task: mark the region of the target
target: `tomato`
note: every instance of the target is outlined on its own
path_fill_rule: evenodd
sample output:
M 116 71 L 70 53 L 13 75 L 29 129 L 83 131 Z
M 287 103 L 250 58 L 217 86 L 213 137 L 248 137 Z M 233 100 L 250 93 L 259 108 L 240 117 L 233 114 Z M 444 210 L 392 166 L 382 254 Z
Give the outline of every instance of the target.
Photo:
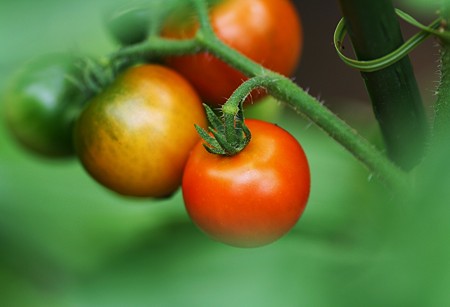
M 72 136 L 73 121 L 80 110 L 86 95 L 72 80 L 81 78 L 81 70 L 75 65 L 80 58 L 67 54 L 48 54 L 34 59 L 22 67 L 15 76 L 4 97 L 4 112 L 9 129 L 16 140 L 32 152 L 47 157 L 65 157 L 73 155 Z
M 222 0 L 215 4 L 210 10 L 210 19 L 214 30 L 218 37 L 226 44 L 242 53 L 251 59 L 270 69 L 287 76 L 292 74 L 300 58 L 303 41 L 303 36 L 300 18 L 290 0 Z M 211 105 L 216 106 L 224 103 L 231 94 L 247 77 L 218 59 L 209 54 L 203 53 L 170 58 L 167 63 L 186 77 L 194 86 L 204 101 Z M 191 18 L 182 18 L 177 15 L 168 21 L 162 32 L 165 37 L 181 39 L 194 36 L 198 26 L 190 22 Z M 252 95 L 255 100 L 259 94 L 255 91 Z
M 301 146 L 293 136 L 278 126 L 259 120 L 245 120 L 252 134 L 252 138 L 249 144 L 238 154 L 234 156 L 221 156 L 208 153 L 200 141 L 193 149 L 186 165 L 182 185 L 183 196 L 187 212 L 195 224 L 208 235 L 217 240 L 231 245 L 243 247 L 254 247 L 270 243 L 279 238 L 294 226 L 304 210 L 309 196 L 310 186 L 310 174 L 307 159 Z
M 180 185 L 184 166 L 191 149 L 199 139 L 194 124 L 206 127 L 206 119 L 200 99 L 189 83 L 177 73 L 166 67 L 148 64 L 132 67 L 126 70 L 108 87 L 89 102 L 77 121 L 74 134 L 75 146 L 81 162 L 94 179 L 108 188 L 120 194 L 143 197 L 165 197 L 174 192 Z

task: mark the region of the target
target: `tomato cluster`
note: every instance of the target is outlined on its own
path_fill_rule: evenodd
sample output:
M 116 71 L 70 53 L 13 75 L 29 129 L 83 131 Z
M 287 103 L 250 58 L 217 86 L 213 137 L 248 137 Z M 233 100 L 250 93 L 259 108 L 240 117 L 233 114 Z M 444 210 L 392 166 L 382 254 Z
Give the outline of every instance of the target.
M 76 155 L 87 172 L 104 187 L 126 196 L 159 198 L 171 196 L 181 185 L 187 212 L 196 225 L 214 239 L 236 246 L 258 246 L 274 241 L 292 228 L 304 210 L 309 195 L 310 179 L 307 159 L 300 144 L 286 131 L 275 125 L 255 120 L 247 120 L 246 124 L 252 133 L 252 140 L 244 150 L 233 156 L 221 156 L 208 153 L 194 126 L 207 128 L 207 121 L 202 102 L 216 106 L 224 103 L 234 90 L 246 77 L 210 54 L 166 58 L 159 64 L 142 61 L 117 72 L 109 83 L 94 83 L 100 79 L 98 72 L 88 75 L 79 67 L 79 59 L 71 55 L 58 54 L 38 58 L 20 71 L 6 95 L 5 111 L 7 123 L 16 139 L 34 152 L 48 157 Z M 300 20 L 289 0 L 224 0 L 214 2 L 210 15 L 214 31 L 222 41 L 268 68 L 287 75 L 292 72 L 300 56 L 302 38 Z M 145 15 L 135 11 L 124 19 L 139 18 L 132 22 L 134 35 L 126 36 L 117 19 L 109 20 L 110 29 L 122 45 L 133 44 L 146 39 L 147 31 L 135 29 L 145 25 Z M 196 23 L 169 20 L 161 30 L 162 36 L 179 39 L 193 36 L 197 28 Z

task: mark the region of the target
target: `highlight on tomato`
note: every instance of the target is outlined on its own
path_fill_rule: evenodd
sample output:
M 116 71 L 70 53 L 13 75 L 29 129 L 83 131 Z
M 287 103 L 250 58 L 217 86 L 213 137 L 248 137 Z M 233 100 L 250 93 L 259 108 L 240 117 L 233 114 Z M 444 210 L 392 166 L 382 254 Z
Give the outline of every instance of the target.
M 289 76 L 293 73 L 300 59 L 303 45 L 303 36 L 301 19 L 292 2 L 288 0 L 221 0 L 212 2 L 210 9 L 210 19 L 216 35 L 226 44 L 267 68 L 284 75 Z M 244 75 L 210 54 L 200 54 L 172 57 L 167 61 L 168 65 L 178 71 L 192 83 L 204 101 L 214 107 L 223 104 L 235 89 L 246 79 Z M 192 17 L 192 10 L 179 11 L 169 18 L 162 31 L 162 35 L 169 38 L 184 39 L 193 37 L 198 29 L 198 25 Z M 254 100 L 265 95 L 262 91 L 254 91 L 251 96 Z
M 245 122 L 252 135 L 250 143 L 235 156 L 224 156 L 212 154 L 206 151 L 202 140 L 195 146 L 187 162 L 183 178 L 182 189 L 186 210 L 194 223 L 205 233 L 214 239 L 227 244 L 240 247 L 257 247 L 273 242 L 293 228 L 305 209 L 310 191 L 310 173 L 307 158 L 299 142 L 285 130 L 276 125 L 258 120 L 246 120 Z
M 82 103 L 86 98 L 85 93 L 74 80 L 81 79 L 81 70 L 77 65 L 81 59 L 74 55 L 63 53 L 40 55 L 24 65 L 14 76 L 10 85 L 7 89 L 4 98 L 4 114 L 6 123 L 14 138 L 22 145 L 32 153 L 40 156 L 53 158 L 73 156 L 74 152 L 72 141 L 72 131 L 74 121 L 81 108 Z
M 88 103 L 76 123 L 74 139 L 78 156 L 85 169 L 102 185 L 120 194 L 141 197 L 153 197 L 157 198 L 169 196 L 180 186 L 184 166 L 190 151 L 199 139 L 193 124 L 206 126 L 206 119 L 201 102 L 197 94 L 188 82 L 176 72 L 163 66 L 152 64 L 146 64 L 129 68 L 119 75 L 113 83 Z

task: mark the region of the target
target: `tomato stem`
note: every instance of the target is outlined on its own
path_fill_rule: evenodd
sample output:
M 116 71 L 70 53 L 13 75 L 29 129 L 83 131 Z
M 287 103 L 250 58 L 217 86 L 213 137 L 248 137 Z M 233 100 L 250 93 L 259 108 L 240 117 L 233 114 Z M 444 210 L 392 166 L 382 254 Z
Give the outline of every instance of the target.
M 437 96 L 434 112 L 435 112 L 433 129 L 432 144 L 437 145 L 447 142 L 450 131 L 449 127 L 450 119 L 450 41 L 446 39 L 440 40 L 441 46 L 440 54 L 441 64 L 441 76 L 439 85 L 436 92 Z M 445 5 L 440 12 L 443 19 L 442 26 L 446 28 L 441 30 L 447 30 L 450 19 L 450 5 L 445 1 Z
M 252 90 L 263 87 L 267 79 L 263 76 L 256 76 L 244 82 L 235 90 L 227 101 L 222 107 L 221 111 L 223 116 L 221 120 L 206 104 L 205 107 L 209 121 L 212 127 L 209 132 L 214 136 L 212 141 L 211 136 L 204 131 L 199 127 L 196 128 L 202 132 L 200 134 L 206 143 L 205 146 L 208 149 L 215 149 L 212 153 L 222 155 L 236 155 L 245 148 L 250 141 L 251 137 L 251 133 L 245 123 L 243 108 L 244 101 Z
M 322 105 L 318 100 L 308 94 L 297 85 L 287 78 L 271 71 L 267 71 L 262 75 L 258 75 L 242 83 L 234 92 L 222 108 L 223 114 L 235 115 L 234 107 L 241 105 L 251 91 L 257 88 L 264 88 L 275 98 L 285 102 L 296 110 L 301 112 L 354 155 L 359 160 L 372 172 L 377 176 L 394 186 L 403 185 L 407 183 L 407 175 L 378 150 L 369 142 L 327 108 Z
M 205 36 L 212 37 L 216 37 L 213 30 L 211 23 L 209 19 L 209 14 L 207 5 L 206 0 L 192 0 L 196 10 L 199 21 L 201 33 L 203 33 L 207 35 Z
M 350 152 L 370 170 L 373 174 L 386 182 L 390 185 L 396 187 L 404 186 L 408 184 L 408 175 L 396 165 L 355 130 L 338 117 L 331 111 L 322 105 L 318 100 L 311 96 L 287 78 L 275 74 L 271 82 L 265 82 L 264 86 L 273 97 L 285 102 L 296 110 L 302 113 L 331 137 L 339 143 Z
M 205 141 L 204 146 L 207 151 L 213 154 L 231 156 L 236 155 L 244 149 L 250 141 L 251 137 L 251 133 L 244 123 L 243 113 L 238 110 L 237 114 L 231 113 L 224 114 L 223 118 L 219 118 L 208 105 L 204 104 L 208 120 L 210 124 L 209 133 L 199 126 L 197 124 L 195 127 L 202 138 Z M 242 117 L 238 116 L 242 113 Z
M 152 36 L 144 42 L 122 48 L 112 55 L 112 58 L 141 57 L 146 57 L 159 58 L 165 56 L 170 56 L 190 54 L 194 54 L 203 51 L 201 44 L 199 44 L 197 38 L 180 40 L 163 38 L 155 36 Z

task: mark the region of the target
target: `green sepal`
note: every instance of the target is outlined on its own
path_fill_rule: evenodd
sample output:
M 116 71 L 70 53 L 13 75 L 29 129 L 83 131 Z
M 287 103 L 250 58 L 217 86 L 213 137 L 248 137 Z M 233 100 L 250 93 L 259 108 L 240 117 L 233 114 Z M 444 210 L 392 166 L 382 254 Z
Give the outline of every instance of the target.
M 204 104 L 206 115 L 210 126 L 209 129 L 209 133 L 204 129 L 196 125 L 195 127 L 201 138 L 205 141 L 204 146 L 207 151 L 213 154 L 231 156 L 235 155 L 244 149 L 250 141 L 251 137 L 250 131 L 245 124 L 242 108 L 242 104 L 237 114 L 225 113 L 221 119 L 209 106 Z
M 221 149 L 225 152 L 225 155 L 231 155 L 229 156 L 236 154 L 236 148 L 233 147 L 233 144 L 230 143 L 225 135 L 210 128 L 211 133 L 214 135 L 215 139 L 219 144 Z
M 216 141 L 217 140 L 213 137 L 206 131 L 201 127 L 197 125 L 195 125 L 195 128 L 197 132 L 200 136 L 209 146 L 216 147 L 220 147 L 220 144 Z
M 207 104 L 203 104 L 203 105 L 205 109 L 206 115 L 209 123 L 212 128 L 222 133 L 224 132 L 224 126 L 223 122 L 216 114 Z

